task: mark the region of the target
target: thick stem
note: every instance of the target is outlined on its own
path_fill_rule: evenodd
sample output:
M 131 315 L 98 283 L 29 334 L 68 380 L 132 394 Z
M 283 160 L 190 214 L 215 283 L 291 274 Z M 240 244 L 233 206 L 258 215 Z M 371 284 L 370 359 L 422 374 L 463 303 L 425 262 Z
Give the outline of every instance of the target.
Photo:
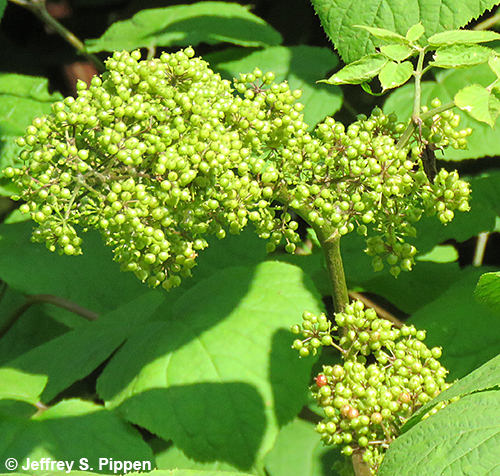
M 324 253 L 329 276 L 331 281 L 332 289 L 332 295 L 335 312 L 342 312 L 349 303 L 349 299 L 344 270 L 340 247 L 340 239 L 341 237 L 336 228 L 330 229 L 314 227 L 315 231 Z
M 76 37 L 76 36 L 50 15 L 46 8 L 45 0 L 9 0 L 12 2 L 24 7 L 32 12 L 42 21 L 69 43 L 81 54 L 86 57 L 89 61 L 93 63 L 99 72 L 105 71 L 105 66 L 96 56 L 86 51 L 86 48 L 83 42 Z
M 363 453 L 361 452 L 357 452 L 352 455 L 354 473 L 355 473 L 356 476 L 372 476 L 372 473 L 370 469 L 368 464 L 363 460 Z

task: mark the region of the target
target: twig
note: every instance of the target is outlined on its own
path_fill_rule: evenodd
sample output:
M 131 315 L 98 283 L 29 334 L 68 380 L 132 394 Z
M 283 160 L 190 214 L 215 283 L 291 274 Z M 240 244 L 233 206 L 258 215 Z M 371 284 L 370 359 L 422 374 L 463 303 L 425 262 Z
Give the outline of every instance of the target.
M 79 39 L 59 22 L 49 14 L 47 10 L 45 0 L 10 0 L 11 2 L 21 6 L 33 12 L 36 16 L 75 48 L 78 52 L 84 56 L 95 65 L 99 72 L 105 71 L 105 66 L 97 56 L 88 52 L 83 42 Z
M 94 312 L 82 307 L 67 299 L 49 294 L 36 294 L 28 297 L 25 303 L 20 306 L 10 317 L 0 330 L 0 339 L 11 329 L 14 324 L 22 315 L 25 312 L 33 305 L 37 303 L 50 303 L 67 310 L 90 321 L 94 321 L 98 319 L 98 315 Z

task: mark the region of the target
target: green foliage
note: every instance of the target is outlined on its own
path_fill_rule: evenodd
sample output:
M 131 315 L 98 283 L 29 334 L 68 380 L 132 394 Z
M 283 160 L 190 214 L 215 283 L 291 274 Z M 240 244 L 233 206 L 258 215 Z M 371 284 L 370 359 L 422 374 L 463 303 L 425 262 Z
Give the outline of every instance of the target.
M 39 77 L 67 54 L 46 42 L 51 58 L 34 52 L 28 58 L 20 47 L 3 47 L 33 69 L 11 67 L 0 75 L 0 192 L 20 207 L 0 228 L 0 467 L 11 457 L 20 463 L 48 458 L 75 462 L 70 475 L 80 476 L 117 472 L 97 465 L 99 457 L 150 462 L 153 476 L 269 475 L 274 476 L 360 475 L 345 454 L 370 461 L 375 469 L 389 446 L 378 474 L 490 474 L 495 471 L 498 427 L 498 274 L 495 267 L 462 268 L 462 242 L 497 229 L 500 203 L 498 171 L 481 169 L 481 160 L 467 167 L 467 181 L 460 179 L 461 161 L 500 153 L 496 121 L 500 111 L 500 63 L 495 49 L 484 45 L 500 37 L 492 31 L 456 30 L 497 2 L 432 2 L 312 1 L 321 21 L 346 65 L 319 39 L 305 17 L 291 34 L 286 27 L 296 4 L 277 0 L 269 10 L 226 2 L 202 2 L 140 11 L 120 22 L 115 0 L 92 0 L 93 8 L 113 10 L 109 28 L 99 39 L 84 40 L 89 52 L 113 51 L 103 75 L 77 87 L 76 99 L 64 97 L 56 80 Z M 390 309 L 407 322 L 396 328 L 360 306 L 348 307 L 333 293 L 337 313 L 332 314 L 331 256 L 321 251 L 340 239 L 348 288 L 374 297 L 378 313 Z M 294 344 L 304 358 L 297 359 L 290 328 L 305 309 L 304 338 Z M 339 88 L 356 83 L 373 94 L 389 94 L 375 101 L 358 88 Z M 89 458 L 89 468 L 77 467 L 81 457 Z M 28 474 L 57 474 L 36 469 Z M 196 58 L 191 44 L 204 54 Z M 366 394 L 351 400 L 352 391 Z
M 181 5 L 140 11 L 129 20 L 113 24 L 100 39 L 86 41 L 89 52 L 124 50 L 131 50 L 142 47 L 152 48 L 175 45 L 180 46 L 197 45 L 201 43 L 211 44 L 225 42 L 249 47 L 273 46 L 282 43 L 281 35 L 268 24 L 258 17 L 250 13 L 248 9 L 236 3 L 216 2 L 202 2 L 191 5 Z
M 432 0 L 424 3 L 408 2 L 403 6 L 399 0 L 389 0 L 382 4 L 377 0 L 369 0 L 361 2 L 352 2 L 348 0 L 311 0 L 320 19 L 322 26 L 345 62 L 350 63 L 374 52 L 379 43 L 367 33 L 360 32 L 354 26 L 359 25 L 366 25 L 373 28 L 379 27 L 391 32 L 389 37 L 385 34 L 384 39 L 390 39 L 400 43 L 406 34 L 410 41 L 417 41 L 421 32 L 419 28 L 415 29 L 414 25 L 420 22 L 425 28 L 427 37 L 448 30 L 462 27 L 498 3 L 494 0 L 468 0 L 457 2 L 448 2 L 441 0 Z M 476 35 L 485 36 L 493 33 L 476 32 Z

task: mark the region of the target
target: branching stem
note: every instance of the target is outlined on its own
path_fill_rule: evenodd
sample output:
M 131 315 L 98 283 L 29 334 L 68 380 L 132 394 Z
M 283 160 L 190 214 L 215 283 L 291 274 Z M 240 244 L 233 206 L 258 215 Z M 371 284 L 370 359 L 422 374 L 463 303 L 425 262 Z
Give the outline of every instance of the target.
M 88 52 L 83 42 L 48 13 L 45 0 L 10 0 L 11 2 L 19 5 L 33 12 L 36 16 L 76 49 L 79 53 L 86 57 L 91 62 L 92 62 L 99 72 L 105 72 L 105 66 L 98 57 Z

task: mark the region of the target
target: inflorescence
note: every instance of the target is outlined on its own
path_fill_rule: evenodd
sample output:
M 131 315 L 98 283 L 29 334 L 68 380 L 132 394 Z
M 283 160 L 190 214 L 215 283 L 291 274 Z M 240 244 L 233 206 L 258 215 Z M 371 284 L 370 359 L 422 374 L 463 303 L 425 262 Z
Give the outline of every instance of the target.
M 163 53 L 158 59 L 142 60 L 140 52 L 115 52 L 106 62 L 107 72 L 92 79 L 89 88 L 83 81 L 77 84 L 78 95 L 53 104 L 53 113 L 34 120 L 17 143 L 23 149 L 20 156 L 24 166 L 7 168 L 3 173 L 17 184 L 22 213 L 28 213 L 37 224 L 32 239 L 46 243 L 48 249 L 69 255 L 81 254 L 81 241 L 77 227 L 98 229 L 124 271 L 133 271 L 140 280 L 169 289 L 180 284 L 181 278 L 190 276 L 199 252 L 208 246 L 206 235 L 224 238 L 227 232 L 237 234 L 251 222 L 261 238 L 268 239 L 268 252 L 284 242 L 287 252 L 293 252 L 299 240 L 297 214 L 315 228 L 328 226 L 342 236 L 354 230 L 367 237 L 367 250 L 377 271 L 387 262 L 393 275 L 412 268 L 416 249 L 404 240 L 417 234 L 414 225 L 424 213 L 437 216 L 445 224 L 453 218 L 455 210 L 468 211 L 469 187 L 455 172 L 439 171 L 431 181 L 425 173 L 421 157 L 425 146 L 464 148 L 470 130 L 456 131 L 459 118 L 448 110 L 424 124 L 409 144 L 399 148 L 398 141 L 407 126 L 378 110 L 346 127 L 329 116 L 311 132 L 303 120 L 300 90 L 292 91 L 286 82 L 274 83 L 274 74 L 256 69 L 231 83 L 212 71 L 209 65 L 188 48 L 173 54 Z
M 315 427 L 325 445 L 341 445 L 343 454 L 350 456 L 355 452 L 361 451 L 364 459 L 375 474 L 390 443 L 399 435 L 400 429 L 413 413 L 449 386 L 445 381 L 448 372 L 439 362 L 442 352 L 440 347 L 429 349 L 424 342 L 427 333 L 412 326 L 405 325 L 400 329 L 394 327 L 390 321 L 379 318 L 373 309 L 366 309 L 361 301 L 355 301 L 335 316 L 336 327 L 322 314 L 317 316 L 305 311 L 302 324 L 293 326 L 292 333 L 303 335 L 303 339 L 296 339 L 292 345 L 303 357 L 316 353 L 321 346 L 335 346 L 341 353 L 343 365 L 323 366 L 323 372 L 317 376 L 311 390 L 318 404 L 323 410 L 325 418 Z M 430 412 L 433 413 L 444 406 L 444 402 Z M 343 332 L 341 336 L 335 335 L 340 326 Z

